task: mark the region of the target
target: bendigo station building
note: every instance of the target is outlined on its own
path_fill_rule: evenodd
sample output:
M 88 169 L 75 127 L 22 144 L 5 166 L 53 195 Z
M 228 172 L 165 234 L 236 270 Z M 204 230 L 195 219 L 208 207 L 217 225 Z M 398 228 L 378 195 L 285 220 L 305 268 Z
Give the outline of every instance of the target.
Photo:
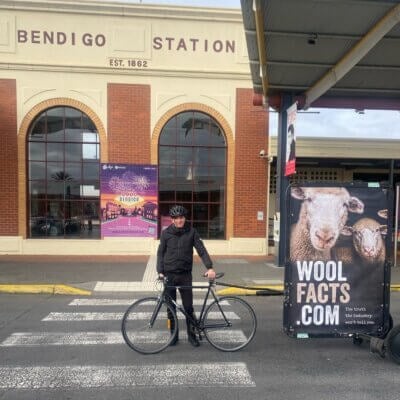
M 190 223 L 197 228 L 212 254 L 267 254 L 268 160 L 259 156 L 261 150 L 268 151 L 268 113 L 261 107 L 253 106 L 253 92 L 242 21 L 241 10 L 198 8 L 111 3 L 97 1 L 3 0 L 0 5 L 0 136 L 2 151 L 0 162 L 0 254 L 154 254 L 161 228 L 173 203 L 183 204 L 189 211 Z M 102 209 L 100 179 L 103 165 L 152 165 L 157 167 L 157 204 L 145 209 L 146 217 L 156 219 L 159 225 L 153 238 L 131 237 L 101 237 L 101 218 L 116 218 L 124 214 L 117 205 Z

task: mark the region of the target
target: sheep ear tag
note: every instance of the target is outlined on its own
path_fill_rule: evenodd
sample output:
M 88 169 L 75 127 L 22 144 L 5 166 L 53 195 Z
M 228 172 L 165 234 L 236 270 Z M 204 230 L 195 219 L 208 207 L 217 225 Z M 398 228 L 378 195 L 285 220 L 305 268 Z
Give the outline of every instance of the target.
M 390 243 L 393 212 L 393 203 L 391 190 L 362 183 L 345 184 L 338 186 L 326 183 L 291 186 L 287 196 L 288 211 L 286 232 L 281 232 L 280 240 L 285 242 L 285 280 L 283 328 L 288 335 L 294 338 L 333 337 L 352 337 L 359 335 L 381 336 L 387 333 L 389 316 L 390 275 L 389 271 L 391 255 Z M 287 231 L 287 239 L 283 237 Z

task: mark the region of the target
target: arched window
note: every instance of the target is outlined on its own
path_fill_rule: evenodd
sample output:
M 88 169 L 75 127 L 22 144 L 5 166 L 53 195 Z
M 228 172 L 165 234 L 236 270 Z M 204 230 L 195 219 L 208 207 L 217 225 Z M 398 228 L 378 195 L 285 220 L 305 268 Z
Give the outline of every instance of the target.
M 187 111 L 176 115 L 169 120 L 163 128 L 159 140 L 159 196 L 161 228 L 170 223 L 168 213 L 170 206 L 177 203 L 185 206 L 189 212 L 188 218 L 190 222 L 199 232 L 202 238 L 211 239 L 225 239 L 226 165 L 227 153 L 225 135 L 219 124 L 211 117 L 205 113 L 194 111 Z
M 29 223 L 29 237 L 67 237 L 100 238 L 99 216 L 100 150 L 99 137 L 96 127 L 86 114 L 77 109 L 69 107 L 54 107 L 43 112 L 35 119 L 31 125 L 28 137 L 28 162 L 29 176 L 28 180 L 29 192 L 28 201 Z

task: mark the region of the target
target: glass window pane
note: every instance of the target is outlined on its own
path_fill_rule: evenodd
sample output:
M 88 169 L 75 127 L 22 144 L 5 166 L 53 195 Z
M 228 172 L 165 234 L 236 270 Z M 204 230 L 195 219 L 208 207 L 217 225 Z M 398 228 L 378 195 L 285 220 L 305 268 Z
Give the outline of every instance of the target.
M 100 159 L 99 148 L 99 144 L 95 144 L 84 143 L 82 146 L 83 159 L 86 160 L 98 160 Z
M 162 164 L 167 164 L 172 165 L 170 164 L 175 164 L 176 158 L 176 148 L 174 147 L 160 146 L 159 149 L 159 163 Z
M 83 180 L 99 180 L 99 163 L 83 163 Z
M 64 155 L 64 143 L 47 143 L 47 160 L 50 161 L 58 161 L 63 159 Z
M 47 165 L 47 171 L 46 176 L 48 180 L 59 181 L 63 181 L 69 178 L 66 176 L 64 170 L 64 166 L 62 162 L 57 162 L 59 163 L 53 162 L 49 162 L 45 165 Z
M 99 143 L 99 136 L 97 132 L 85 132 L 84 130 L 83 135 L 83 142 L 88 143 Z
M 83 133 L 81 129 L 66 129 L 65 132 L 65 141 L 71 142 L 82 143 L 83 139 Z
M 29 163 L 29 179 L 34 180 L 42 180 L 46 178 L 46 163 L 44 162 L 36 162 L 32 161 L 30 162 Z
M 81 180 L 82 167 L 82 163 L 65 163 L 65 171 L 66 179 L 67 181 L 74 180 Z
M 192 201 L 192 185 L 190 184 L 178 185 L 177 183 L 176 188 L 176 200 L 177 202 L 190 201 L 188 202 Z
M 213 202 L 217 202 L 224 203 L 225 201 L 225 186 L 223 185 L 212 185 L 210 189 L 210 201 Z
M 212 148 L 210 149 L 209 158 L 209 164 L 212 165 L 218 165 L 225 166 L 226 164 L 226 148 Z
M 209 161 L 209 148 L 205 147 L 196 147 L 198 148 L 194 148 L 194 163 L 197 165 L 208 165 Z
M 36 120 L 32 126 L 28 144 L 29 154 L 29 160 L 30 226 L 30 236 L 79 236 L 86 225 L 82 221 L 83 197 L 99 202 L 99 166 L 100 150 L 98 133 L 92 121 L 80 111 L 69 107 L 54 107 L 41 114 Z M 89 237 L 99 237 L 99 222 L 97 218 L 97 233 L 85 234 Z M 38 142 L 47 139 L 47 144 Z M 82 163 L 84 158 L 90 162 Z M 66 127 L 67 135 L 63 134 Z M 84 126 L 85 132 L 81 133 Z M 83 139 L 86 144 L 81 144 Z M 38 198 L 45 201 L 39 202 Z M 86 180 L 82 184 L 82 178 Z M 42 221 L 36 221 L 40 217 Z M 87 222 L 87 233 L 89 231 Z
M 29 159 L 32 160 L 36 160 L 45 161 L 46 153 L 45 154 L 46 149 L 45 144 L 44 142 L 30 142 L 29 145 Z
M 64 107 L 58 107 L 47 110 L 47 141 L 64 141 Z
M 177 147 L 177 164 L 183 165 L 187 165 L 191 163 L 193 159 L 193 156 L 192 147 Z
M 29 136 L 29 140 L 38 141 L 45 141 L 46 139 L 46 134 L 45 136 L 46 130 L 46 112 L 43 112 L 40 116 L 36 118 L 32 125 L 31 131 Z
M 92 198 L 101 196 L 100 195 L 99 183 L 98 181 L 96 182 L 90 182 L 92 183 L 86 182 L 87 183 L 81 185 L 80 188 L 80 193 L 82 197 Z
M 29 184 L 29 189 L 31 197 L 31 199 L 45 199 L 46 195 L 46 181 L 42 180 L 44 181 L 30 181 Z
M 65 195 L 65 189 L 64 182 L 62 181 L 53 181 L 49 180 L 48 182 L 47 180 L 47 197 L 50 199 L 64 199 Z
M 211 122 L 210 133 L 210 138 L 209 145 L 214 146 L 226 146 L 225 137 L 222 130 L 221 130 L 219 126 L 216 122 L 212 120 Z
M 65 160 L 68 161 L 81 161 L 82 159 L 82 144 L 78 143 L 65 143 Z
M 193 221 L 193 226 L 198 232 L 201 238 L 208 238 L 208 222 L 202 221 Z
M 194 185 L 193 200 L 194 201 L 198 202 L 201 201 L 208 201 L 208 186 L 209 185 L 205 184 Z
M 160 183 L 167 182 L 175 179 L 175 172 L 176 174 L 175 168 L 176 170 L 175 166 L 171 166 L 163 165 L 159 167 L 159 179 Z
M 65 127 L 68 129 L 79 129 L 79 131 L 82 127 L 82 112 L 79 110 L 70 107 L 66 107 L 65 110 Z
M 210 117 L 203 113 L 194 112 L 194 145 L 205 146 L 209 145 Z
M 193 135 L 193 112 L 185 112 L 177 115 L 177 145 L 192 145 L 193 141 L 192 139 Z
M 81 188 L 82 184 L 78 181 L 69 181 L 65 182 L 65 199 L 69 200 L 73 199 L 76 200 L 81 198 Z
M 176 167 L 176 183 L 181 184 L 190 183 L 193 179 L 193 166 L 191 165 L 181 165 Z
M 167 122 L 167 123 L 163 128 L 160 137 L 159 145 L 175 145 L 176 143 L 177 122 L 177 118 L 175 117 L 171 119 Z
M 195 166 L 194 169 L 194 183 L 199 185 L 206 184 L 209 182 L 208 171 L 209 170 L 208 166 Z
M 84 113 L 82 113 L 82 127 L 85 132 L 96 132 L 97 134 L 97 130 L 94 124 L 90 118 Z M 99 141 L 98 139 L 95 141 Z
M 208 205 L 205 203 L 195 203 L 193 206 L 193 219 L 196 220 L 208 220 Z
M 160 182 L 159 189 L 159 200 L 162 201 L 170 201 L 174 202 L 175 200 L 175 188 L 176 186 L 174 181 L 170 182 Z
M 84 230 L 83 234 L 91 237 L 95 237 L 100 235 L 100 230 L 99 207 L 99 201 L 93 201 L 89 202 L 85 202 L 83 208 L 83 230 Z

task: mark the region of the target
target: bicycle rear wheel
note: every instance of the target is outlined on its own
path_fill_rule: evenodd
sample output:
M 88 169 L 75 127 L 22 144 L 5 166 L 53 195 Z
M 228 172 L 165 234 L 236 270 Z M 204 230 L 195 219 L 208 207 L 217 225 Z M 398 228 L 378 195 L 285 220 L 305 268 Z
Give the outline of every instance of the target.
M 251 306 L 245 301 L 237 297 L 231 296 L 221 297 L 218 302 L 214 301 L 206 310 L 204 318 L 204 332 L 207 339 L 212 346 L 222 351 L 233 352 L 241 349 L 248 345 L 255 335 L 257 324 L 256 316 Z
M 168 303 L 162 302 L 158 311 L 157 311 L 159 299 L 155 298 L 144 298 L 137 301 L 130 306 L 125 313 L 122 320 L 122 324 L 121 328 L 124 339 L 130 348 L 138 352 L 144 354 L 154 354 L 160 352 L 168 347 L 174 338 L 177 331 L 177 320 L 176 313 Z M 173 320 L 172 326 L 169 320 Z M 174 328 L 171 332 L 170 326 Z

